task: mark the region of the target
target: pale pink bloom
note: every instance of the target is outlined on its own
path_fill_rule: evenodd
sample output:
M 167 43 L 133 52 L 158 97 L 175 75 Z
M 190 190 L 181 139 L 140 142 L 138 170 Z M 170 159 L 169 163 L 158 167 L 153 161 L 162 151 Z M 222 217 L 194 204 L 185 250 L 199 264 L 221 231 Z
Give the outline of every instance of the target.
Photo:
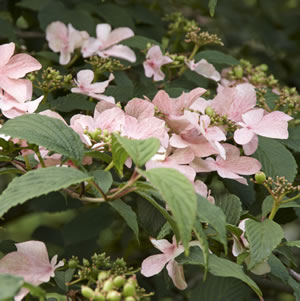
M 244 156 L 240 156 L 240 152 L 238 148 L 232 145 L 228 144 L 223 144 L 226 151 L 226 160 L 222 159 L 221 156 L 217 156 L 215 161 L 213 158 L 208 158 L 204 160 L 199 158 L 195 158 L 191 165 L 195 170 L 197 172 L 206 172 L 217 171 L 220 177 L 233 179 L 243 184 L 247 185 L 247 180 L 239 175 L 249 175 L 257 173 L 261 169 L 261 165 L 259 161 L 253 158 Z
M 247 251 L 249 249 L 249 245 L 248 241 L 245 236 L 245 222 L 250 219 L 246 218 L 239 223 L 238 227 L 243 231 L 239 239 L 234 233 L 233 235 L 233 239 L 232 254 L 236 257 L 240 254 Z M 266 260 L 262 262 L 257 264 L 252 268 L 249 270 L 253 273 L 257 275 L 263 275 L 270 272 L 271 270 L 270 265 L 268 264 Z M 244 261 L 245 261 L 246 265 L 249 265 L 250 261 L 250 255 L 246 257 Z
M 158 108 L 159 112 L 160 112 L 168 116 L 169 115 L 183 115 L 184 111 L 185 108 L 189 108 L 196 100 L 198 98 L 203 94 L 207 91 L 206 90 L 202 88 L 196 88 L 187 93 L 183 92 L 179 97 L 175 98 L 172 98 L 163 90 L 158 91 L 158 92 L 155 96 L 152 102 Z
M 276 111 L 265 114 L 265 111 L 262 109 L 254 109 L 242 115 L 243 122 L 238 122 L 238 125 L 242 127 L 242 128 L 236 130 L 234 134 L 234 138 L 235 142 L 239 144 L 244 145 L 251 143 L 252 139 L 256 139 L 256 135 L 267 137 L 269 138 L 286 139 L 288 138 L 288 121 L 294 118 L 282 112 Z M 252 146 L 251 153 L 252 153 L 257 149 Z M 254 141 L 254 146 L 256 144 Z
M 64 65 L 69 63 L 71 58 L 71 54 L 75 51 L 76 48 L 80 48 L 85 40 L 86 40 L 90 37 L 86 31 L 79 31 L 73 28 L 72 24 L 68 24 L 68 28 L 63 22 L 57 21 L 49 24 L 46 29 L 46 38 L 49 43 L 49 48 L 55 52 L 60 52 L 59 64 Z
M 105 81 L 101 82 L 92 83 L 92 82 L 94 78 L 94 72 L 91 70 L 85 69 L 87 70 L 82 70 L 77 73 L 77 80 L 74 80 L 77 86 L 77 87 L 71 89 L 72 92 L 90 96 L 98 100 L 104 100 L 111 103 L 115 103 L 115 99 L 111 96 L 107 96 L 102 94 L 108 86 L 109 84 L 114 78 L 113 74 L 110 74 L 109 79 Z
M 134 32 L 130 28 L 126 27 L 122 27 L 112 30 L 110 24 L 98 24 L 96 27 L 96 34 L 97 38 L 89 38 L 83 45 L 81 50 L 84 57 L 89 57 L 96 54 L 101 57 L 115 57 L 127 60 L 131 62 L 136 62 L 136 57 L 134 51 L 127 46 L 118 44 L 120 42 L 133 36 L 134 36 Z
M 191 167 L 186 164 L 188 164 L 193 161 L 194 157 L 193 151 L 189 148 L 184 148 L 186 149 L 176 149 L 172 155 L 166 157 L 162 160 L 153 160 L 153 158 L 149 161 L 146 164 L 146 170 L 159 167 L 172 168 L 176 169 L 177 170 L 183 174 L 192 182 L 194 181 L 196 174 L 195 170 Z
M 201 114 L 205 114 L 205 110 L 209 105 L 210 107 L 211 100 L 207 100 L 201 97 L 197 98 L 194 102 L 189 108 L 192 110 L 200 112 Z
M 0 45 L 0 55 L 1 59 L 0 64 L 0 88 L 9 94 L 19 102 L 24 102 L 27 100 L 31 99 L 32 93 L 32 84 L 30 80 L 24 79 L 20 79 L 30 72 L 41 69 L 41 64 L 35 59 L 31 56 L 27 54 L 19 54 L 13 55 L 15 48 L 15 44 L 13 43 L 6 44 Z
M 213 196 L 210 195 L 211 191 L 209 190 L 208 189 L 205 183 L 200 180 L 196 180 L 194 183 L 195 192 L 207 199 L 211 204 L 215 204 L 215 200 Z
M 221 77 L 220 73 L 216 70 L 214 66 L 206 61 L 205 59 L 202 59 L 196 63 L 195 64 L 194 60 L 190 61 L 186 61 L 186 64 L 191 71 L 194 71 L 200 75 L 204 77 L 209 78 L 215 81 L 220 81 Z
M 184 276 L 183 267 L 174 260 L 179 255 L 184 252 L 184 247 L 180 244 L 177 245 L 175 237 L 173 237 L 173 242 L 171 243 L 165 239 L 160 240 L 156 240 L 152 238 L 151 241 L 155 248 L 156 248 L 164 254 L 153 255 L 147 258 L 142 262 L 142 266 L 141 273 L 146 277 L 150 277 L 155 275 L 161 272 L 165 265 L 167 264 L 166 268 L 167 268 L 168 273 L 172 280 L 174 284 L 177 288 L 182 290 L 186 289 L 187 285 Z
M 33 101 L 31 101 L 19 102 L 10 95 L 9 94 L 4 92 L 2 95 L 1 90 L 0 91 L 0 108 L 2 111 L 2 113 L 5 117 L 10 118 L 15 118 L 15 117 L 23 115 L 27 113 L 34 113 L 38 107 L 44 96 L 42 96 Z
M 210 124 L 210 117 L 207 115 L 203 115 L 201 116 L 200 117 L 200 130 L 202 134 L 209 142 L 218 152 L 223 159 L 226 159 L 226 155 L 224 147 L 221 145 L 219 141 L 226 141 L 226 137 L 222 130 L 219 127 L 215 126 L 209 126 Z
M 148 77 L 153 77 L 154 82 L 155 81 L 159 81 L 164 79 L 166 75 L 162 72 L 161 67 L 166 64 L 173 62 L 173 61 L 170 57 L 166 56 L 163 55 L 159 46 L 156 45 L 151 47 L 148 51 L 146 56 L 146 60 L 143 64 L 145 72 L 145 76 Z
M 155 112 L 154 111 L 154 105 L 150 102 L 146 100 L 137 98 L 134 98 L 128 102 L 124 109 L 126 114 L 136 118 L 136 119 L 140 120 L 146 118 L 153 117 Z
M 232 87 L 224 87 L 219 85 L 217 92 L 218 92 L 215 98 L 211 101 L 210 106 L 215 110 L 217 114 L 222 115 L 226 115 L 231 120 L 238 122 L 242 120 L 242 115 L 255 107 L 256 103 L 256 94 L 254 86 L 248 83 L 244 83 L 231 88 Z
M 45 110 L 38 113 L 41 115 L 44 115 L 49 117 L 58 119 L 62 121 L 65 125 L 67 125 L 66 121 L 64 119 L 61 115 L 56 112 L 49 110 Z
M 57 262 L 57 254 L 49 261 L 48 253 L 46 247 L 44 243 L 39 241 L 29 241 L 25 242 L 16 244 L 17 250 L 6 255 L 0 259 L 0 274 L 10 274 L 18 276 L 23 277 L 25 281 L 32 284 L 36 286 L 49 281 L 51 277 L 54 277 L 54 273 L 56 269 L 64 265 L 62 261 Z M 20 301 L 28 294 L 29 290 L 23 288 L 18 294 L 15 298 L 16 301 Z

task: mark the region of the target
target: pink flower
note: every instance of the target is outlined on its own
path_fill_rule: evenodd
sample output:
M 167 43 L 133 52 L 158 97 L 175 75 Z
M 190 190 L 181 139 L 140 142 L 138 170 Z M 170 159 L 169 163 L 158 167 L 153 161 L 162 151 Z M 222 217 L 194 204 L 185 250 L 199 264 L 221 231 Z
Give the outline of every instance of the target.
M 257 141 L 256 135 L 272 138 L 283 139 L 288 139 L 288 121 L 293 118 L 288 115 L 279 111 L 275 111 L 264 115 L 265 111 L 262 109 L 254 109 L 242 115 L 243 122 L 237 122 L 242 128 L 235 131 L 234 135 L 234 139 L 236 143 L 243 145 L 248 145 L 247 154 L 251 154 L 254 153 L 257 147 L 257 143 L 253 144 L 252 140 Z M 252 143 L 252 147 L 249 148 L 249 143 Z
M 2 110 L 2 114 L 6 117 L 8 118 L 12 118 L 29 113 L 34 113 L 38 107 L 43 98 L 43 96 L 42 96 L 37 99 L 33 101 L 31 101 L 19 102 L 10 95 L 6 93 L 1 94 L 1 88 L 0 91 L 0 109 Z
M 195 63 L 194 64 L 194 60 L 190 61 L 187 61 L 186 64 L 192 72 L 193 71 L 204 77 L 209 78 L 215 81 L 220 81 L 221 77 L 220 73 L 216 70 L 214 66 L 206 61 L 205 59 L 201 59 L 199 62 Z
M 256 93 L 254 88 L 251 84 L 245 83 L 232 87 L 224 87 L 219 85 L 216 97 L 211 101 L 210 106 L 220 115 L 227 115 L 229 119 L 238 122 L 242 120 L 242 115 L 255 107 L 256 103 Z
M 52 276 L 54 278 L 54 271 L 65 264 L 61 261 L 57 263 L 57 254 L 51 260 L 51 262 L 49 262 L 48 252 L 44 243 L 39 241 L 28 241 L 26 242 L 16 244 L 17 250 L 6 255 L 0 260 L 0 274 L 10 274 L 18 276 L 23 277 L 25 281 L 34 285 L 40 285 L 41 283 L 48 282 Z M 27 295 L 29 291 L 23 288 L 18 294 L 15 298 L 16 301 L 20 301 Z
M 88 32 L 84 31 L 79 31 L 73 28 L 72 24 L 68 24 L 68 28 L 63 22 L 57 21 L 48 25 L 46 29 L 46 38 L 49 43 L 49 48 L 55 52 L 60 52 L 59 64 L 64 65 L 69 63 L 72 54 L 76 48 L 80 48 L 85 40 L 89 38 Z
M 154 105 L 150 102 L 146 100 L 137 98 L 133 98 L 135 99 L 130 100 L 125 107 L 125 110 L 126 114 L 136 118 L 136 119 L 140 120 L 146 118 L 153 117 L 154 115 Z
M 113 74 L 110 74 L 109 79 L 105 81 L 101 82 L 92 83 L 92 82 L 94 78 L 94 74 L 92 70 L 82 70 L 77 73 L 77 80 L 74 80 L 77 86 L 76 88 L 72 88 L 71 90 L 73 93 L 77 93 L 90 96 L 98 100 L 104 100 L 111 103 L 115 103 L 114 97 L 110 96 L 107 96 L 102 94 L 105 90 L 109 84 L 114 78 Z
M 15 48 L 15 43 L 8 43 L 0 46 L 0 55 L 1 59 L 0 64 L 0 88 L 9 94 L 19 102 L 24 102 L 27 100 L 31 99 L 32 93 L 32 84 L 30 80 L 24 79 L 19 79 L 27 74 L 26 73 L 38 70 L 42 67 L 40 63 L 34 58 L 27 54 L 19 54 L 13 55 Z
M 196 180 L 194 184 L 195 192 L 207 199 L 211 204 L 215 204 L 215 200 L 213 196 L 210 195 L 211 191 L 209 190 L 208 189 L 205 183 L 200 180 Z
M 194 168 L 196 172 L 206 172 L 217 171 L 220 177 L 233 179 L 243 184 L 247 185 L 247 180 L 239 175 L 249 175 L 257 173 L 261 169 L 261 165 L 259 161 L 253 158 L 244 156 L 240 156 L 240 152 L 238 148 L 232 145 L 228 144 L 223 144 L 226 151 L 226 160 L 222 159 L 221 156 L 217 156 L 216 161 L 212 158 L 208 158 L 204 160 L 196 157 L 190 165 Z
M 81 50 L 84 57 L 88 57 L 96 54 L 101 57 L 115 57 L 127 60 L 131 62 L 136 62 L 136 57 L 134 51 L 129 48 L 128 46 L 120 45 L 118 43 L 135 35 L 134 33 L 130 28 L 126 27 L 122 27 L 112 30 L 110 24 L 98 24 L 96 28 L 96 34 L 97 38 L 89 38 L 83 45 Z
M 148 51 L 146 56 L 146 60 L 143 64 L 145 72 L 146 77 L 151 77 L 153 76 L 154 81 L 159 81 L 164 79 L 165 78 L 165 74 L 161 71 L 161 66 L 174 62 L 171 58 L 167 56 L 163 56 L 160 47 L 156 45 L 157 46 L 152 46 Z
M 165 265 L 167 264 L 168 273 L 172 280 L 174 284 L 177 288 L 182 290 L 186 288 L 187 286 L 184 276 L 183 269 L 182 265 L 178 264 L 175 260 L 177 256 L 184 252 L 184 247 L 180 244 L 177 245 L 175 237 L 173 237 L 173 242 L 171 243 L 164 239 L 160 240 L 156 240 L 152 238 L 151 241 L 155 248 L 159 249 L 163 254 L 153 255 L 147 258 L 142 262 L 142 266 L 141 273 L 146 277 L 150 277 L 155 275 L 161 272 Z

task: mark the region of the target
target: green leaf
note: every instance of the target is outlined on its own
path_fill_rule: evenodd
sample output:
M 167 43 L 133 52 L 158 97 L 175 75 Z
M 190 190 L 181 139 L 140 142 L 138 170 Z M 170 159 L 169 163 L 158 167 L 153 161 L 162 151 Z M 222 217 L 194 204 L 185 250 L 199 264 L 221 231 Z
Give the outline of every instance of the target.
M 251 290 L 243 282 L 239 280 L 234 278 L 230 278 L 218 277 L 209 274 L 205 282 L 198 284 L 196 289 L 193 290 L 191 296 L 190 301 L 199 301 L 199 296 L 201 296 L 201 301 L 231 301 L 244 300 L 251 294 Z
M 159 233 L 156 238 L 158 240 L 160 240 L 164 238 L 171 233 L 172 229 L 171 224 L 170 226 L 169 222 L 166 222 L 161 229 Z
M 137 240 L 139 241 L 139 231 L 136 213 L 133 211 L 131 207 L 121 200 L 119 199 L 118 199 L 108 203 L 123 217 L 129 227 L 131 228 L 134 233 Z
M 95 104 L 87 99 L 87 96 L 72 93 L 65 96 L 59 97 L 55 99 L 50 101 L 50 103 L 52 110 L 63 112 L 70 112 L 76 110 L 83 110 L 94 111 L 95 107 Z
M 68 268 L 67 270 L 63 271 L 57 271 L 56 270 L 54 279 L 59 288 L 62 289 L 66 294 L 68 291 L 68 287 L 66 284 L 66 283 L 71 281 L 73 277 L 73 275 L 75 271 L 75 269 Z
M 15 168 L 10 168 L 12 167 L 7 168 L 3 167 L 4 168 L 0 168 L 0 175 L 4 174 L 13 173 L 18 174 L 22 174 L 24 173 L 20 170 Z
M 40 287 L 34 285 L 28 282 L 24 282 L 23 287 L 29 290 L 30 294 L 35 297 L 42 298 L 44 299 L 46 295 L 46 291 Z
M 39 11 L 43 6 L 49 2 L 49 0 L 23 0 L 16 4 L 16 6 L 17 6 L 28 9 L 35 11 Z
M 234 65 L 238 65 L 239 63 L 239 61 L 233 57 L 229 55 L 223 53 L 219 51 L 213 50 L 203 50 L 205 51 L 198 52 L 196 56 L 195 55 L 195 60 L 198 61 L 202 59 L 204 59 L 213 64 L 222 64 L 231 66 Z
M 51 167 L 47 168 L 43 168 L 30 171 L 19 177 L 14 178 L 0 196 L 0 217 L 11 208 L 19 204 L 22 204 L 26 201 L 35 197 L 43 195 L 53 191 L 57 191 L 61 189 L 66 188 L 72 185 L 91 180 L 92 177 L 74 168 L 58 167 Z
M 210 16 L 213 17 L 215 13 L 215 9 L 217 4 L 217 0 L 209 0 L 208 6 L 209 8 Z
M 246 221 L 246 234 L 250 249 L 250 255 L 251 259 L 248 268 L 250 269 L 256 265 L 256 264 L 261 263 L 265 260 L 271 255 L 273 250 L 279 245 L 281 241 L 284 236 L 284 234 L 280 225 L 271 220 L 267 219 L 262 222 L 258 222 L 251 219 Z
M 74 159 L 78 162 L 81 163 L 84 153 L 84 147 L 78 134 L 60 120 L 46 116 L 37 114 L 27 114 L 11 119 L 4 123 L 3 127 L 0 130 L 0 134 L 4 134 L 16 138 L 24 139 L 29 143 L 36 144 L 44 147 L 51 151 L 61 154 L 69 158 Z
M 111 174 L 109 171 L 99 170 L 94 170 L 96 171 L 92 171 L 91 174 L 94 178 L 95 183 L 101 188 L 104 193 L 107 193 L 109 190 L 113 182 L 113 179 Z
M 24 280 L 23 278 L 12 275 L 4 274 L 0 274 L 0 300 L 3 300 L 14 297 L 19 291 L 23 285 L 24 284 Z
M 263 137 L 259 137 L 259 145 L 257 150 L 253 156 L 261 162 L 262 166 L 262 171 L 266 173 L 266 175 L 276 180 L 276 176 L 285 176 L 289 182 L 293 182 L 297 172 L 297 164 L 291 152 L 284 147 L 281 143 L 273 139 Z
M 0 156 L 0 162 L 9 162 L 13 160 L 8 156 L 2 155 L 1 155 Z
M 138 50 L 143 50 L 147 48 L 147 44 L 159 45 L 159 43 L 157 41 L 150 39 L 146 37 L 136 35 L 126 40 L 122 41 L 122 44 L 130 47 L 140 49 Z
M 215 276 L 224 277 L 228 278 L 229 277 L 236 278 L 242 281 L 252 288 L 255 293 L 260 297 L 262 296 L 262 292 L 253 280 L 244 273 L 242 266 L 235 263 L 224 258 L 220 258 L 214 254 L 210 254 L 208 264 L 208 271 Z M 188 257 L 185 257 L 184 254 L 180 255 L 176 259 L 179 263 L 184 264 L 200 265 L 203 266 L 204 264 L 203 253 L 199 247 L 191 247 L 190 253 Z
M 167 168 L 154 168 L 147 171 L 143 171 L 139 170 L 139 173 L 146 177 L 150 182 L 159 192 L 171 211 L 177 224 L 182 242 L 187 251 L 189 247 L 188 244 L 191 238 L 191 232 L 195 222 L 197 207 L 197 201 L 193 186 L 189 180 L 182 174 L 175 169 Z
M 289 128 L 289 138 L 285 140 L 278 140 L 292 150 L 296 152 L 300 152 L 300 126 L 295 126 L 297 127 Z
M 115 168 L 120 176 L 121 177 L 123 177 L 123 170 L 124 164 L 128 157 L 128 154 L 124 148 L 119 142 L 116 136 L 114 135 L 112 135 L 112 141 L 111 148 L 113 163 Z
M 226 218 L 226 221 L 228 224 L 237 225 L 240 219 L 241 211 L 242 213 L 242 208 L 240 200 L 238 197 L 232 194 L 222 194 L 217 196 L 216 199 L 216 205 L 222 209 L 225 214 Z
M 225 251 L 227 254 L 227 247 L 226 226 L 226 217 L 222 209 L 212 204 L 205 198 L 197 194 L 198 198 L 197 215 L 199 218 L 201 222 L 207 223 L 213 227 L 217 232 L 220 236 L 220 239 L 224 246 Z
M 160 141 L 156 138 L 151 138 L 140 140 L 135 140 L 126 138 L 114 133 L 113 135 L 124 149 L 138 167 L 142 166 L 147 162 L 155 155 L 158 150 L 160 146 Z
M 268 215 L 271 211 L 273 206 L 274 200 L 272 196 L 270 195 L 268 196 L 264 199 L 264 200 L 262 204 L 262 216 L 264 217 Z
M 205 272 L 204 278 L 206 278 L 206 274 L 208 270 L 209 251 L 209 247 L 206 234 L 205 233 L 202 226 L 201 222 L 200 222 L 198 217 L 197 216 L 196 221 L 193 230 L 196 236 L 196 237 L 200 244 L 200 246 L 202 250 L 204 262 L 204 266 Z
M 295 247 L 300 248 L 300 240 L 296 240 L 298 241 L 289 241 L 285 243 L 285 245 L 291 247 Z

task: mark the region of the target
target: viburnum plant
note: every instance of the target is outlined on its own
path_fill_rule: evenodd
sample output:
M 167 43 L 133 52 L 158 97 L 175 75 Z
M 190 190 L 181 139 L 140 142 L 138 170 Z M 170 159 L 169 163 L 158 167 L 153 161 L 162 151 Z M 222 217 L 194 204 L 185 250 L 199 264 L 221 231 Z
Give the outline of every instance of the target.
M 42 50 L 28 55 L 21 50 L 25 44 L 21 41 L 3 43 L 0 47 L 0 106 L 1 112 L 0 147 L 1 175 L 8 175 L 9 183 L 0 196 L 1 231 L 6 239 L 0 240 L 0 299 L 28 300 L 33 296 L 40 299 L 113 301 L 156 300 L 199 300 L 199 294 L 206 300 L 269 300 L 272 296 L 266 283 L 274 286 L 281 281 L 300 300 L 300 276 L 291 249 L 300 246 L 300 241 L 287 241 L 278 216 L 289 208 L 299 208 L 300 190 L 295 153 L 299 152 L 300 97 L 295 89 L 284 86 L 267 73 L 267 65 L 254 66 L 245 60 L 239 60 L 211 47 L 224 45 L 219 37 L 201 29 L 196 22 L 176 13 L 164 17 L 168 28 L 159 39 L 151 38 L 142 30 L 143 20 L 115 27 L 102 15 L 93 18 L 96 23 L 92 31 L 58 19 L 45 21 L 40 16 L 52 7 L 50 1 L 39 13 L 43 36 Z M 61 217 L 38 229 L 25 241 L 13 241 L 8 232 L 10 224 L 23 217 L 40 211 L 61 212 Z M 55 255 L 49 262 L 46 244 Z M 87 13 L 98 7 L 91 0 Z M 111 4 L 101 4 L 100 8 L 108 10 Z M 127 267 L 125 260 L 116 257 L 125 257 L 132 267 Z M 173 283 L 166 278 L 154 275 L 168 275 Z M 102 252 L 111 253 L 112 259 Z

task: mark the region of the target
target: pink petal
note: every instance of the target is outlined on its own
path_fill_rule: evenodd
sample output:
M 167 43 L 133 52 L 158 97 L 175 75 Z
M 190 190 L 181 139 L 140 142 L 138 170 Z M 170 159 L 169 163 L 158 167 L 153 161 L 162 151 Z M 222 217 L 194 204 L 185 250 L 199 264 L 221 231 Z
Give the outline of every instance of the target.
M 214 159 L 212 158 L 208 158 L 205 160 L 204 160 L 200 158 L 195 158 L 191 164 L 189 165 L 197 172 L 205 172 L 216 171 L 217 169 L 217 167 Z
M 111 73 L 108 80 L 102 82 L 98 82 L 94 83 L 89 86 L 89 90 L 94 93 L 103 93 L 111 81 L 115 78 L 113 74 Z
M 94 114 L 94 118 L 97 119 L 98 117 L 103 111 L 116 107 L 117 106 L 113 103 L 112 103 L 105 101 L 101 101 L 99 102 L 98 102 L 95 108 Z
M 177 164 L 187 164 L 194 160 L 194 155 L 193 151 L 189 148 L 186 148 L 182 149 L 176 149 L 173 154 L 168 159 Z
M 251 141 L 244 145 L 243 146 L 244 153 L 248 156 L 252 155 L 256 150 L 258 146 L 258 136 L 255 134 L 251 140 Z
M 33 101 L 26 102 L 27 106 L 27 112 L 30 113 L 34 113 L 37 109 L 42 100 L 43 100 L 44 96 L 43 95 L 41 96 L 40 97 Z
M 181 290 L 183 290 L 187 288 L 187 284 L 184 277 L 183 266 L 179 264 L 174 260 L 171 260 L 166 267 L 168 271 L 168 274 L 172 280 L 175 286 L 176 287 Z
M 217 171 L 220 177 L 225 178 L 233 179 L 243 184 L 248 185 L 247 181 L 246 179 L 231 171 L 227 169 L 223 168 L 218 168 Z
M 149 257 L 146 258 L 142 263 L 141 270 L 141 274 L 145 276 L 146 277 L 150 277 L 159 273 L 160 273 L 166 264 L 170 259 L 168 255 L 162 254 L 156 254 L 158 255 L 153 255 Z
M 68 31 L 67 26 L 63 23 L 59 21 L 57 21 L 49 24 L 46 29 L 46 38 L 49 43 L 49 48 L 55 52 L 60 52 L 65 46 L 68 42 Z
M 180 135 L 174 134 L 173 134 L 170 139 L 170 145 L 177 148 L 185 148 L 190 146 L 192 144 L 183 139 Z
M 71 58 L 71 53 L 67 51 L 63 51 L 60 53 L 59 62 L 61 65 L 65 65 L 69 63 Z
M 64 122 L 65 125 L 67 125 L 66 121 L 63 118 L 63 117 L 56 112 L 49 110 L 44 110 L 46 111 L 39 112 L 39 114 L 54 118 L 61 120 L 63 122 Z
M 215 68 L 212 64 L 208 63 L 205 59 L 201 59 L 199 62 L 195 63 L 193 62 L 195 61 L 191 61 L 188 65 L 191 70 L 207 78 L 209 78 L 215 81 L 219 81 L 221 79 L 221 75 L 220 74 Z
M 94 78 L 94 72 L 91 70 L 85 69 L 87 70 L 82 70 L 77 73 L 77 80 L 79 85 L 81 85 L 81 84 L 85 86 L 86 85 L 90 85 Z
M 234 133 L 234 138 L 235 142 L 241 145 L 244 145 L 248 143 L 253 139 L 254 135 L 255 135 L 253 131 L 246 128 L 240 128 L 242 129 L 237 129 Z
M 249 111 L 241 116 L 243 117 L 242 118 L 245 123 L 245 124 L 249 125 L 253 125 L 254 126 L 258 124 L 262 119 L 264 115 L 264 109 L 256 109 Z
M 165 239 L 157 240 L 153 238 L 150 238 L 150 240 L 154 247 L 159 250 L 163 253 L 168 254 L 171 256 L 173 251 L 173 244 L 169 242 L 169 241 Z M 170 251 L 171 249 L 171 253 Z
M 154 105 L 150 102 L 143 99 L 135 98 L 131 100 L 130 100 L 125 107 L 125 110 L 126 114 L 127 114 L 138 119 L 138 120 L 154 116 Z
M 27 100 L 31 99 L 32 95 L 32 84 L 30 80 L 24 79 L 11 79 L 5 76 L 0 76 L 0 87 L 6 92 L 12 96 L 18 101 L 20 102 L 24 102 Z
M 120 132 L 122 129 L 124 125 L 125 121 L 125 115 L 124 111 L 117 107 L 105 111 L 101 113 L 95 121 L 96 127 L 102 129 L 102 130 L 107 129 L 110 133 L 116 131 Z
M 1 59 L 0 64 L 0 73 L 2 72 L 1 67 L 5 66 L 9 61 L 12 56 L 13 56 L 15 49 L 15 44 L 13 42 L 5 44 L 1 45 L 0 46 L 0 55 Z
M 136 56 L 133 50 L 131 50 L 128 46 L 120 45 L 115 45 L 110 48 L 100 51 L 97 52 L 99 56 L 104 57 L 110 56 L 119 58 L 130 61 L 131 62 L 135 62 L 136 60 Z
M 111 26 L 108 24 L 98 24 L 96 27 L 96 35 L 99 40 L 103 43 L 105 43 L 109 37 L 109 36 L 111 32 Z
M 89 38 L 83 42 L 83 44 L 81 48 L 81 51 L 83 58 L 89 57 L 95 54 L 99 48 L 101 48 L 102 43 L 97 39 L 93 38 L 89 37 L 91 38 Z
M 283 139 L 287 139 L 289 134 L 288 131 L 288 120 L 290 120 L 293 118 L 282 112 L 277 111 L 270 113 L 266 114 L 258 124 L 254 126 L 254 129 L 255 133 L 261 136 L 272 138 Z
M 30 72 L 41 69 L 41 65 L 36 59 L 31 56 L 27 54 L 15 54 L 9 61 L 6 65 L 5 68 L 5 73 L 8 77 L 18 79 L 16 78 L 20 78 L 24 76 L 29 72 Z
M 134 34 L 134 33 L 130 28 L 126 27 L 119 27 L 121 28 L 117 28 L 112 31 L 109 36 L 105 43 L 105 46 L 108 47 L 113 46 L 111 45 L 117 44 L 121 41 L 129 38 L 135 35 Z

